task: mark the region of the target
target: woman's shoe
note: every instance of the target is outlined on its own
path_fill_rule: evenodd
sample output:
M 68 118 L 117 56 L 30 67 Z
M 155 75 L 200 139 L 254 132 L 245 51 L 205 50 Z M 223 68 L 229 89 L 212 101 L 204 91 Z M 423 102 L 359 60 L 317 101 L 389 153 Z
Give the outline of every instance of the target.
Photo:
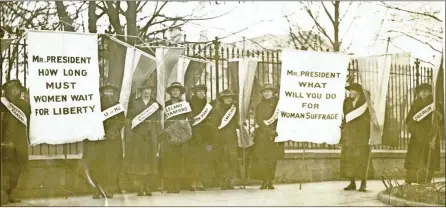
M 197 189 L 195 190 L 200 191 L 205 191 L 205 188 L 203 186 L 199 186 L 195 188 Z
M 262 190 L 267 188 L 267 182 L 265 181 L 263 181 L 262 185 L 260 187 L 261 191 Z
M 276 188 L 274 187 L 272 181 L 268 181 L 267 183 L 267 185 L 268 183 L 267 188 L 271 190 Z
M 347 191 L 353 190 L 356 190 L 356 185 L 354 183 L 351 183 L 346 187 L 343 189 Z

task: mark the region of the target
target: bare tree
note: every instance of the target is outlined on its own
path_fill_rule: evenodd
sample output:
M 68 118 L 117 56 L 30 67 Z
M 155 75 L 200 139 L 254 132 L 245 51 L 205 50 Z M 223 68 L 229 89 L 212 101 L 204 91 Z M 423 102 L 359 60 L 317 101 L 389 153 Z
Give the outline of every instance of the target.
M 389 10 L 391 13 L 387 19 L 392 24 L 392 28 L 390 28 L 383 34 L 392 38 L 403 36 L 419 44 L 426 45 L 436 53 L 442 54 L 443 41 L 444 23 L 440 16 L 440 11 L 441 9 L 437 3 L 441 4 L 443 2 L 414 2 L 404 4 L 400 2 L 381 2 L 381 6 Z M 444 1 L 442 6 L 444 8 Z
M 362 3 L 333 1 L 329 2 L 300 2 L 303 11 L 307 14 L 313 25 L 312 29 L 305 31 L 299 25 L 298 20 L 292 20 L 290 15 L 284 15 L 288 22 L 290 30 L 289 32 L 295 47 L 302 46 L 316 50 L 320 49 L 323 39 L 327 39 L 333 51 L 339 52 L 344 39 L 350 28 L 353 22 L 357 17 L 356 15 L 343 32 L 343 36 L 341 33 L 342 32 L 341 27 L 346 20 L 345 18 L 353 5 L 359 6 Z M 324 24 L 321 18 L 326 18 L 329 20 L 329 24 Z M 346 50 L 350 47 L 349 45 Z

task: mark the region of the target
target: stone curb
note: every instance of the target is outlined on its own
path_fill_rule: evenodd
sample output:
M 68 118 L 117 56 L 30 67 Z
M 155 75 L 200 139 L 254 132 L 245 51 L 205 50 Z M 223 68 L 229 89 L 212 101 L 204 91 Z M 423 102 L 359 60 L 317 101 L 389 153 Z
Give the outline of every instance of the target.
M 377 198 L 380 202 L 391 205 L 392 206 L 401 206 L 420 207 L 441 207 L 441 205 L 437 204 L 430 204 L 418 202 L 409 201 L 404 199 L 389 195 L 388 193 L 385 193 L 385 191 L 380 191 L 382 192 L 378 193 Z

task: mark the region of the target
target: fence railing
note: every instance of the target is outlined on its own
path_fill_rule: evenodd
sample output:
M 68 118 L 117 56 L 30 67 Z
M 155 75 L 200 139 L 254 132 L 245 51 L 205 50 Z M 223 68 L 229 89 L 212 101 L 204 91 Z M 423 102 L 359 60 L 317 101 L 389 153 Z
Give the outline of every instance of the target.
M 233 48 L 220 47 L 220 42 L 216 39 L 209 45 L 181 44 L 186 47 L 185 55 L 189 57 L 208 60 L 215 63 L 215 67 L 211 69 L 208 73 L 204 73 L 202 81 L 208 87 L 212 99 L 216 99 L 218 92 L 231 87 L 231 75 L 228 69 L 228 62 L 230 58 L 249 57 L 255 57 L 259 59 L 258 65 L 255 77 L 252 100 L 253 103 L 260 98 L 259 90 L 261 85 L 267 81 L 279 87 L 281 74 L 281 68 L 280 51 L 260 51 L 244 50 Z M 391 70 L 386 107 L 386 113 L 385 136 L 390 138 L 396 142 L 394 146 L 377 145 L 372 148 L 377 149 L 395 149 L 402 150 L 407 149 L 409 139 L 409 135 L 406 129 L 404 121 L 407 113 L 415 95 L 413 91 L 414 87 L 420 83 L 432 81 L 432 68 L 421 67 L 419 62 L 416 62 L 412 65 L 392 65 Z M 1 61 L 1 82 L 7 79 L 20 79 L 25 86 L 27 85 L 27 45 L 26 40 L 19 43 L 12 43 L 6 51 L 4 51 L 0 57 Z M 41 155 L 82 154 L 82 142 L 63 145 L 52 145 L 44 144 L 33 147 L 30 147 L 30 155 Z M 99 42 L 99 65 L 102 82 L 107 79 L 108 67 L 109 49 L 103 36 Z M 338 145 L 321 144 L 297 142 L 287 142 L 286 149 L 301 149 L 305 146 L 306 149 L 339 149 Z M 358 82 L 359 78 L 358 73 L 358 60 L 351 60 L 348 67 L 348 82 Z M 373 85 L 373 79 L 367 79 L 372 81 L 361 83 L 364 85 Z M 369 77 L 378 76 L 371 71 L 365 75 Z M 148 48 L 142 48 L 143 50 L 153 54 Z M 444 137 L 440 146 L 444 149 Z M 151 45 L 159 45 L 163 43 L 155 43 Z

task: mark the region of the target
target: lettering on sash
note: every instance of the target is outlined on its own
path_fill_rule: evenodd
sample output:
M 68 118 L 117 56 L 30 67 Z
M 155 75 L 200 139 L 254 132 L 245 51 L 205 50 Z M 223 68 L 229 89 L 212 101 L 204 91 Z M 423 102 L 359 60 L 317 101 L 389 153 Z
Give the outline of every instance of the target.
M 367 109 L 367 103 L 364 103 L 363 105 L 349 113 L 345 116 L 345 122 L 347 123 L 357 118 L 363 114 Z
M 7 108 L 15 118 L 19 120 L 23 125 L 27 126 L 27 118 L 23 111 L 8 100 L 7 99 L 6 97 L 1 97 L 1 101 Z
M 107 119 L 112 117 L 122 112 L 124 112 L 124 110 L 123 106 L 119 103 L 117 104 L 106 109 L 107 110 L 102 111 L 103 117 L 103 121 L 107 120 Z
M 423 119 L 432 112 L 433 112 L 434 108 L 434 103 L 431 104 L 422 109 L 413 116 L 413 120 L 417 121 L 417 122 L 422 120 Z
M 155 111 L 159 109 L 159 107 L 158 103 L 154 102 L 153 104 L 143 111 L 132 120 L 132 124 L 131 129 L 132 129 L 138 125 L 152 115 Z
M 213 107 L 208 102 L 203 109 L 198 115 L 194 117 L 194 121 L 192 125 L 193 126 L 195 126 L 203 121 L 207 116 L 210 112 Z
M 218 129 L 222 129 L 223 128 L 227 125 L 228 125 L 230 121 L 231 121 L 234 116 L 236 112 L 236 108 L 233 104 L 232 107 L 226 112 L 221 121 L 221 123 L 218 128 Z
M 274 113 L 270 119 L 262 121 L 267 125 L 268 126 L 277 120 L 279 113 L 279 111 L 278 106 L 277 106 L 274 112 Z
M 167 106 L 166 108 L 165 117 L 166 115 L 165 119 L 168 119 L 182 114 L 191 112 L 191 108 L 188 102 L 184 101 L 181 102 Z

